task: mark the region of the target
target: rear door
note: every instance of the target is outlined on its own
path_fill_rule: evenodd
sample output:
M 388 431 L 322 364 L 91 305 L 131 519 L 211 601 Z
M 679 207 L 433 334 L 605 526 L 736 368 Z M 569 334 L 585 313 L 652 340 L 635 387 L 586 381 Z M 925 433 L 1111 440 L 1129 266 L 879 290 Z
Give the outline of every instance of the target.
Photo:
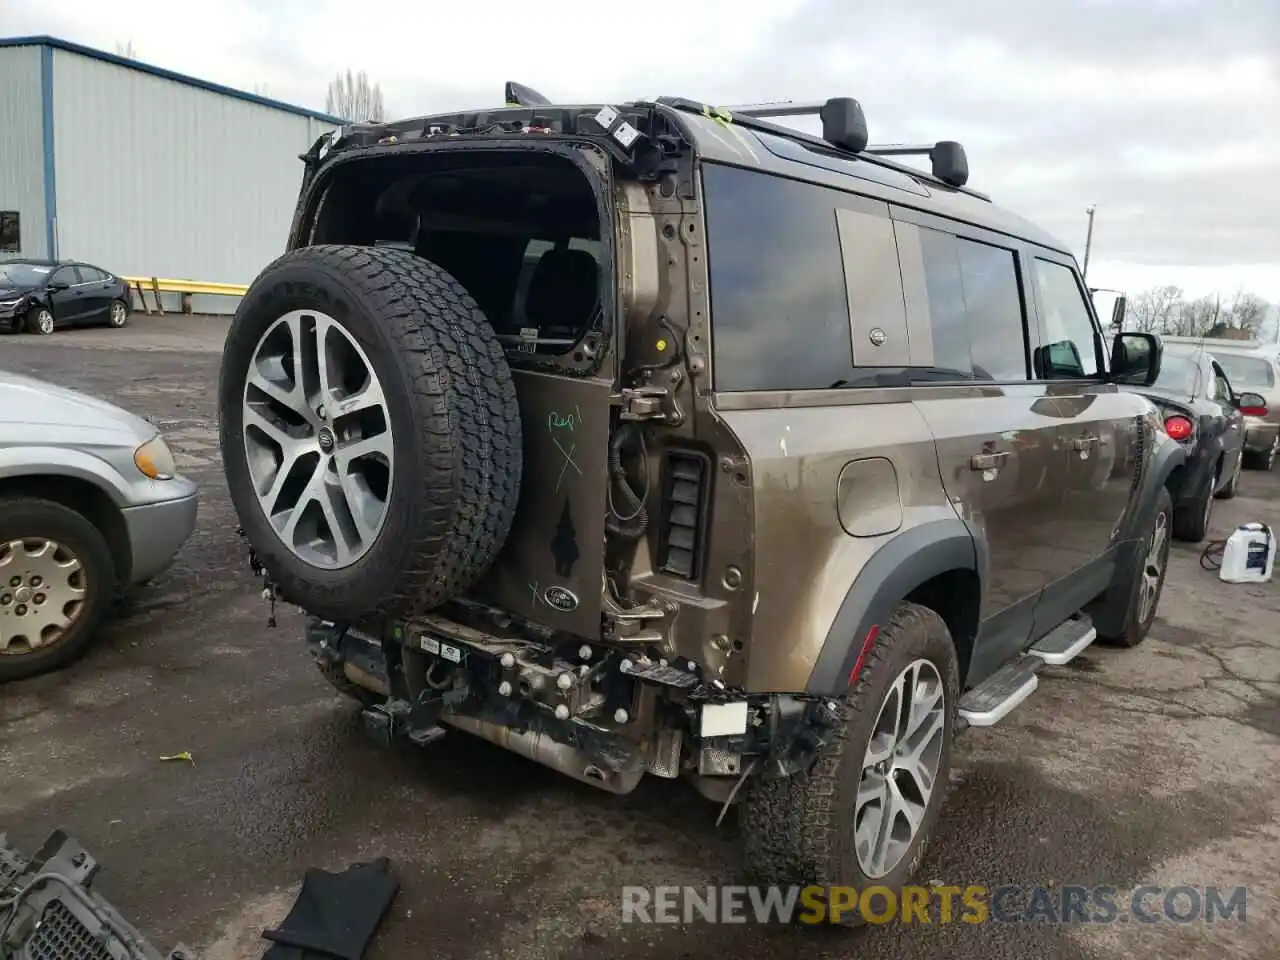
M 927 310 L 926 330 L 931 330 L 930 386 L 918 383 L 913 390 L 916 404 L 934 435 L 942 482 L 954 505 L 975 532 L 985 570 L 982 639 L 974 654 L 973 676 L 987 673 L 1029 642 L 1037 602 L 1045 585 L 1060 575 L 1061 559 L 1050 524 L 1065 505 L 1061 453 L 1055 445 L 1062 416 L 1046 385 L 1029 378 L 1028 318 L 1023 305 L 1020 251 L 1012 240 L 906 213 L 916 223 L 895 222 L 909 316 Z
M 1245 430 L 1244 418 L 1234 402 L 1235 392 L 1224 370 L 1216 360 L 1210 358 L 1208 362 L 1211 375 L 1208 382 L 1207 398 L 1219 408 L 1223 420 L 1219 425 L 1222 435 L 1222 446 L 1224 458 L 1220 479 L 1226 483 L 1233 477 L 1242 456 Z
M 108 322 L 112 291 L 112 286 L 106 274 L 96 268 L 83 264 L 76 266 L 79 275 L 80 283 L 79 289 L 83 292 L 84 314 L 80 322 L 85 324 Z
M 1140 416 L 1146 401 L 1108 383 L 1103 335 L 1074 262 L 1064 255 L 1036 250 L 1030 258 L 1030 275 L 1041 345 L 1033 354 L 1033 371 L 1038 380 L 1046 384 L 1062 410 L 1057 433 L 1066 482 L 1063 510 L 1053 525 L 1053 537 L 1062 558 L 1057 586 L 1037 616 L 1037 631 L 1046 630 L 1073 613 L 1110 584 L 1122 526 L 1135 500 L 1141 451 Z

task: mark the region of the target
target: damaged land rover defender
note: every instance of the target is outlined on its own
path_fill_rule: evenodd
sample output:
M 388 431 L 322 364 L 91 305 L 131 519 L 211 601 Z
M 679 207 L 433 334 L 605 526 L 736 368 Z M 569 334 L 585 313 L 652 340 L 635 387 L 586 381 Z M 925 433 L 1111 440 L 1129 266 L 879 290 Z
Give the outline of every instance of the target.
M 1068 662 L 1097 638 L 1137 645 L 1152 623 L 1165 577 L 1171 507 L 1184 456 L 1146 400 L 1116 383 L 1150 383 L 1160 370 L 1159 338 L 1123 332 L 1107 347 L 1076 264 L 1066 246 L 969 188 L 963 147 L 871 148 L 858 102 L 719 109 L 682 99 L 562 107 L 511 84 L 504 108 L 337 129 L 310 149 L 286 254 L 264 269 L 243 300 L 227 337 L 220 378 L 221 444 L 231 496 L 268 592 L 312 614 L 307 639 L 325 677 L 360 702 L 371 732 L 426 744 L 450 728 L 475 734 L 612 793 L 630 792 L 644 774 L 689 778 L 706 797 L 739 811 L 748 871 L 763 883 L 901 885 L 912 875 L 939 812 L 958 729 L 996 723 L 1035 690 L 1044 666 Z M 768 118 L 810 113 L 823 135 L 802 134 Z M 906 151 L 927 155 L 930 173 L 893 158 Z

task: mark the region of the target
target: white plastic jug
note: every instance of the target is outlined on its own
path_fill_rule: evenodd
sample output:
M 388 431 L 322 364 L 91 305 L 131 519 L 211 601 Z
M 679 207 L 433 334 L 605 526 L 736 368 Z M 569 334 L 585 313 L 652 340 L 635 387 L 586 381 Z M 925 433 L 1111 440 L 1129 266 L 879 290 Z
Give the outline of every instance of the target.
M 1227 540 L 1224 550 L 1219 575 L 1221 581 L 1232 583 L 1268 582 L 1272 577 L 1276 548 L 1275 538 L 1270 528 L 1262 523 L 1250 523 L 1237 528 Z

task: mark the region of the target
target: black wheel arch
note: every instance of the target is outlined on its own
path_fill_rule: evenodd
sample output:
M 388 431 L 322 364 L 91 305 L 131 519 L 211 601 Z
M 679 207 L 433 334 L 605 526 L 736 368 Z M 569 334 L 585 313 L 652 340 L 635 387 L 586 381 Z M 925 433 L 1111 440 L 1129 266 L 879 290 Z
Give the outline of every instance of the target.
M 985 554 L 970 526 L 958 518 L 931 520 L 905 530 L 886 542 L 859 571 L 829 629 L 804 692 L 824 696 L 843 696 L 865 640 L 872 628 L 886 621 L 900 604 L 910 600 L 935 609 L 950 628 L 960 661 L 961 677 L 965 675 L 977 629 L 985 568 Z

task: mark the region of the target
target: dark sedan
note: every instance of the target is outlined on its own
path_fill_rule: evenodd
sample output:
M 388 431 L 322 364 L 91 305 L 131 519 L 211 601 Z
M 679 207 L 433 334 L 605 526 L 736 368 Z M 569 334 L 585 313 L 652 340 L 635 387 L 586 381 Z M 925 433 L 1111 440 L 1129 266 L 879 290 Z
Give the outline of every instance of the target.
M 1176 538 L 1199 543 L 1207 534 L 1215 498 L 1229 499 L 1236 494 L 1243 458 L 1246 413 L 1256 415 L 1266 407 L 1262 397 L 1253 393 L 1236 393 L 1216 359 L 1202 346 L 1165 343 L 1160 375 L 1152 386 L 1126 386 L 1122 388 L 1145 395 L 1161 410 L 1167 434 L 1187 448 L 1188 455 L 1175 500 L 1173 532 Z
M 126 326 L 131 312 L 130 290 L 125 281 L 109 272 L 88 264 L 68 261 L 26 260 L 0 261 L 0 329 L 7 328 L 10 333 L 28 332 L 47 335 L 62 327 L 90 325 Z

